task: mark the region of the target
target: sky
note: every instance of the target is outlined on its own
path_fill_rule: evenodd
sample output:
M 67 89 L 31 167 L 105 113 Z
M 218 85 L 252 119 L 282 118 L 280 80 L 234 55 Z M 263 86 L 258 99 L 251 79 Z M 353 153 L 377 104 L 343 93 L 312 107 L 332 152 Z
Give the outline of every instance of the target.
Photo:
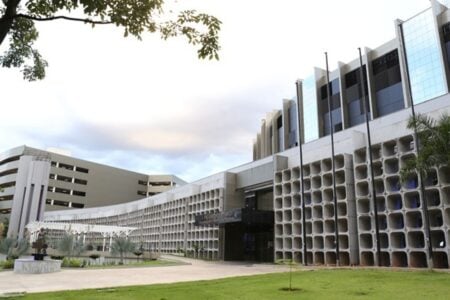
M 97 26 L 93 29 L 87 25 L 65 21 L 56 21 L 37 24 L 40 35 L 36 45 L 49 64 L 46 79 L 36 82 L 26 82 L 17 70 L 0 69 L 1 107 L 3 112 L 0 121 L 0 152 L 22 145 L 45 149 L 51 147 L 69 150 L 74 157 L 148 174 L 174 174 L 189 182 L 251 161 L 253 140 L 267 112 L 281 108 L 283 99 L 295 97 L 295 80 L 310 76 L 315 66 L 324 68 L 324 52 L 328 51 L 331 69 L 336 68 L 338 61 L 347 62 L 357 58 L 357 47 L 375 48 L 395 37 L 394 20 L 408 18 L 430 6 L 429 0 L 280 0 L 276 1 L 260 0 L 184 0 L 174 3 L 178 7 L 194 9 L 217 16 L 223 22 L 220 37 L 220 61 L 198 60 L 195 48 L 180 37 L 163 42 L 158 35 L 145 34 L 142 41 L 123 37 L 123 31 L 113 26 Z M 5 43 L 0 48 L 0 54 L 5 48 Z

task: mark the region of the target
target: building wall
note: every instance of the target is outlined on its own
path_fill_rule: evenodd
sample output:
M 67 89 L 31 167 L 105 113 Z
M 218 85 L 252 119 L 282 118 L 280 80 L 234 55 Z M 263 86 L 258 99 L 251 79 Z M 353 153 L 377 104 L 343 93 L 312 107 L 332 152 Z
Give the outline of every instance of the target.
M 147 175 L 99 164 L 94 163 L 62 155 L 51 153 L 52 164 L 51 173 L 57 177 L 49 180 L 49 191 L 47 197 L 49 201 L 48 210 L 61 209 L 61 205 L 55 204 L 55 201 L 61 201 L 71 206 L 75 203 L 87 208 L 92 207 L 115 204 L 138 199 L 145 197 L 147 192 L 147 187 L 139 184 L 140 181 L 147 183 L 148 179 Z M 62 181 L 61 178 L 66 179 L 70 181 Z
M 41 176 L 40 181 L 44 184 L 45 188 L 43 195 L 45 211 L 68 209 L 96 207 L 127 202 L 143 198 L 163 192 L 184 184 L 184 180 L 172 175 L 148 175 L 125 170 L 95 163 L 59 154 L 24 146 L 20 146 L 9 150 L 0 155 L 0 187 L 4 190 L 0 191 L 0 214 L 7 217 L 11 214 L 11 223 L 17 222 L 16 218 L 20 213 L 13 213 L 13 207 L 23 202 L 24 188 L 30 189 L 29 175 L 37 181 L 37 176 Z M 48 166 L 44 172 L 36 172 L 37 161 L 45 161 Z M 11 229 L 11 234 L 21 234 L 23 229 Z M 19 225 L 23 228 L 27 223 Z
M 219 240 L 219 236 L 223 235 L 222 229 L 217 226 L 194 226 L 195 216 L 199 214 L 218 213 L 223 211 L 224 205 L 224 199 L 229 180 L 233 181 L 234 175 L 226 173 L 221 173 L 190 184 L 177 188 L 165 193 L 129 203 L 104 207 L 100 209 L 88 209 L 46 213 L 46 221 L 82 223 L 86 224 L 109 225 L 127 226 L 139 228 L 130 235 L 131 240 L 141 245 L 147 250 L 169 253 L 174 253 L 182 250 L 193 254 L 198 249 L 197 257 L 216 260 L 223 258 L 223 246 Z M 102 239 L 98 238 L 92 242 L 102 245 Z
M 305 218 L 306 240 L 303 235 L 303 217 L 298 147 L 286 150 L 276 155 L 256 161 L 146 199 L 124 204 L 99 208 L 46 213 L 45 220 L 51 221 L 132 226 L 140 228 L 130 235 L 133 240 L 151 250 L 172 253 L 182 249 L 192 253 L 197 246 L 202 250 L 200 256 L 209 259 L 223 259 L 225 241 L 223 229 L 219 227 L 195 226 L 193 222 L 197 214 L 225 212 L 235 208 L 243 207 L 243 191 L 253 187 L 273 185 L 273 207 L 275 215 L 274 232 L 274 259 L 293 259 L 301 263 L 305 257 L 310 264 L 334 265 L 336 261 L 335 230 L 339 229 L 340 265 L 376 265 L 375 233 L 368 175 L 369 167 L 366 152 L 365 124 L 361 124 L 335 134 L 336 193 L 338 220 L 336 225 L 334 218 L 331 148 L 329 137 L 323 137 L 303 145 L 304 151 Z M 405 127 L 411 112 L 408 108 L 371 121 L 375 178 L 380 228 L 382 264 L 386 266 L 421 267 L 426 266 L 426 256 L 424 216 L 418 204 L 422 203 L 415 180 L 400 185 L 399 171 L 406 158 L 414 156 L 412 133 Z M 450 172 L 449 168 L 436 168 L 426 180 L 426 198 L 429 208 L 435 267 L 448 268 L 450 233 Z M 443 113 L 450 113 L 450 93 L 416 106 L 416 111 L 437 118 Z M 306 241 L 307 253 L 303 253 L 303 241 Z

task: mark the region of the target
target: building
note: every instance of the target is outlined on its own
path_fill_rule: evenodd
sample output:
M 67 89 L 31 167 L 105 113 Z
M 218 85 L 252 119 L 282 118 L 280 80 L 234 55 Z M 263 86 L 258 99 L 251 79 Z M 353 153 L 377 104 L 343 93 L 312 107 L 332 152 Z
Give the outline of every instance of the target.
M 52 152 L 37 149 L 26 146 L 21 146 L 9 150 L 0 155 L 0 203 L 0 213 L 4 215 L 11 215 L 9 234 L 16 234 L 22 231 L 18 227 L 22 227 L 32 220 L 42 220 L 44 211 L 96 207 L 128 202 L 169 190 L 176 186 L 186 183 L 175 175 L 148 175 L 91 162 Z
M 448 93 L 450 50 L 450 22 L 448 8 L 437 1 L 432 1 L 432 7 L 405 21 L 396 20 L 396 38 L 374 49 L 365 48 L 363 57 L 364 91 L 369 100 L 371 119 L 382 117 L 411 106 L 411 101 L 418 104 L 439 96 Z M 330 90 L 332 103 L 333 127 L 335 132 L 351 128 L 364 122 L 363 105 L 360 94 L 360 81 L 359 58 L 347 63 L 339 63 L 338 68 L 330 72 Z M 302 141 L 308 142 L 330 134 L 329 113 L 327 98 L 326 70 L 315 67 L 314 74 L 301 82 L 300 93 L 302 121 Z M 254 160 L 259 159 L 292 147 L 297 146 L 296 135 L 297 126 L 292 117 L 296 109 L 295 100 L 284 100 L 282 110 L 271 112 L 262 122 L 261 130 L 254 142 Z
M 299 161 L 298 133 L 295 125 L 292 101 L 284 101 L 282 110 L 270 113 L 262 125 L 253 149 L 255 161 L 154 196 L 132 202 L 99 208 L 45 213 L 45 220 L 51 222 L 73 222 L 137 227 L 130 235 L 134 241 L 142 243 L 146 248 L 164 252 L 174 252 L 181 249 L 189 253 L 199 251 L 198 255 L 207 259 L 269 261 L 288 259 L 310 264 L 341 265 L 378 265 L 402 267 L 426 267 L 431 258 L 435 267 L 448 269 L 450 250 L 450 168 L 441 166 L 432 170 L 424 180 L 425 192 L 421 194 L 419 178 L 415 175 L 403 184 L 398 173 L 407 159 L 416 155 L 414 134 L 405 127 L 413 104 L 416 112 L 435 117 L 450 112 L 449 76 L 450 56 L 450 9 L 435 0 L 431 0 L 432 7 L 405 21 L 396 20 L 396 38 L 375 49 L 365 48 L 363 58 L 363 76 L 359 76 L 359 59 L 340 65 L 330 73 L 330 85 L 327 86 L 326 71 L 316 68 L 313 75 L 299 85 L 299 96 L 302 131 L 303 166 Z M 360 90 L 361 86 L 370 103 L 374 179 L 380 239 L 376 239 L 374 213 L 371 201 L 367 139 Z M 428 236 L 425 214 L 429 216 L 431 251 L 427 248 Z M 331 154 L 330 129 L 334 132 L 335 158 Z M 326 105 L 329 91 L 332 102 L 331 109 Z M 333 191 L 333 180 L 336 184 L 336 195 Z M 380 241 L 379 254 L 375 245 Z M 333 163 L 336 169 L 335 176 L 332 171 Z M 329 122 L 330 113 L 334 121 Z

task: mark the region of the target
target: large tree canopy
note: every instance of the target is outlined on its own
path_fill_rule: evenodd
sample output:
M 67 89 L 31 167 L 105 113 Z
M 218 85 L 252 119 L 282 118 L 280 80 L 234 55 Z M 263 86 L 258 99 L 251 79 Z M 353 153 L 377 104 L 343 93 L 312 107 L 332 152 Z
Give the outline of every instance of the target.
M 218 36 L 221 22 L 213 16 L 191 10 L 181 11 L 177 13 L 168 13 L 164 12 L 165 4 L 163 0 L 1 0 L 0 5 L 0 46 L 9 36 L 9 47 L 0 58 L 0 66 L 21 68 L 24 78 L 31 81 L 44 78 L 47 63 L 33 46 L 38 37 L 38 32 L 35 26 L 35 22 L 51 21 L 61 19 L 86 23 L 93 26 L 97 25 L 112 24 L 122 28 L 125 36 L 132 35 L 141 40 L 143 32 L 159 32 L 163 39 L 176 36 L 185 36 L 190 44 L 198 46 L 198 58 L 218 59 L 218 52 L 220 48 L 218 41 Z

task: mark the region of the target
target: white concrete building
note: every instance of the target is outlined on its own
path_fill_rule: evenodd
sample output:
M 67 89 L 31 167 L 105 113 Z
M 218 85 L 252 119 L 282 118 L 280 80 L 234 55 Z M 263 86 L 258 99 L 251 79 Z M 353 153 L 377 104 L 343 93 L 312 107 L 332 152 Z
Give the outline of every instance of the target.
M 0 154 L 0 196 L 0 213 L 5 217 L 10 217 L 9 235 L 23 234 L 24 226 L 32 221 L 42 220 L 44 211 L 95 207 L 126 202 L 157 194 L 171 189 L 186 182 L 173 175 L 148 175 L 99 164 L 52 152 L 37 149 L 26 146 L 20 146 Z
M 325 70 L 316 68 L 313 75 L 302 82 L 299 93 L 302 133 L 303 165 L 300 167 L 299 148 L 293 137 L 299 133 L 293 121 L 292 102 L 286 100 L 282 111 L 271 113 L 264 123 L 254 147 L 255 161 L 154 196 L 132 202 L 99 208 L 45 213 L 45 221 L 138 227 L 130 237 L 147 249 L 164 252 L 174 252 L 180 249 L 207 259 L 266 261 L 290 259 L 307 264 L 376 265 L 407 267 L 426 267 L 431 258 L 434 267 L 448 268 L 450 251 L 450 167 L 437 165 L 421 183 L 417 175 L 402 184 L 399 173 L 407 158 L 415 157 L 414 134 L 405 127 L 413 104 L 417 112 L 436 118 L 444 113 L 450 113 L 450 11 L 438 2 L 431 0 L 432 7 L 405 21 L 396 20 L 397 38 L 375 49 L 364 49 L 362 76 L 358 60 L 343 64 L 331 72 L 328 86 Z M 372 133 L 374 200 L 372 195 L 363 99 L 361 89 L 370 103 L 370 125 Z M 334 132 L 335 158 L 331 154 L 330 132 Z M 375 228 L 375 214 L 378 214 L 379 240 Z M 327 105 L 329 92 L 331 100 L 331 111 Z

